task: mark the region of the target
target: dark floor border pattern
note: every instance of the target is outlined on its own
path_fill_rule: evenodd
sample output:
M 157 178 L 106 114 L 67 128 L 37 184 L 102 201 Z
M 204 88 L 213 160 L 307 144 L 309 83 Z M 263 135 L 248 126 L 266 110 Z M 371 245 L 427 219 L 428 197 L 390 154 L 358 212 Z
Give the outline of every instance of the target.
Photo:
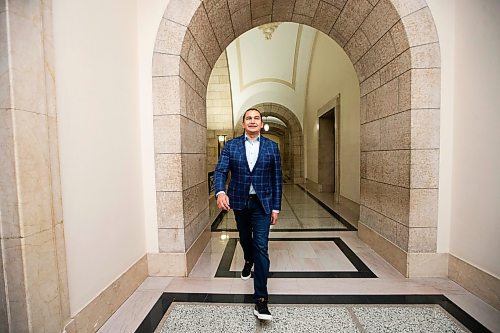
M 358 271 L 330 271 L 310 272 L 300 271 L 296 272 L 290 271 L 277 271 L 269 272 L 269 278 L 378 278 L 348 246 L 340 237 L 330 237 L 328 238 L 270 238 L 269 241 L 333 241 Z M 238 271 L 231 271 L 230 268 L 237 244 L 237 238 L 230 238 L 227 243 L 216 273 L 214 277 L 218 278 L 222 277 L 227 278 L 239 278 L 241 273 Z
M 491 332 L 479 322 L 443 295 L 270 295 L 270 304 L 401 304 L 405 305 L 410 304 L 435 304 L 439 305 L 459 322 L 472 332 Z M 253 296 L 250 294 L 221 294 L 199 293 L 170 293 L 164 292 L 160 297 L 138 328 L 134 333 L 153 333 L 161 321 L 170 306 L 174 302 L 236 303 L 253 303 Z
M 347 227 L 347 231 L 357 231 L 357 228 L 355 227 L 342 217 L 336 212 L 313 194 L 300 184 L 295 184 L 295 185 L 308 195 L 311 198 L 326 210 L 338 220 Z M 343 230 L 345 229 L 340 229 Z

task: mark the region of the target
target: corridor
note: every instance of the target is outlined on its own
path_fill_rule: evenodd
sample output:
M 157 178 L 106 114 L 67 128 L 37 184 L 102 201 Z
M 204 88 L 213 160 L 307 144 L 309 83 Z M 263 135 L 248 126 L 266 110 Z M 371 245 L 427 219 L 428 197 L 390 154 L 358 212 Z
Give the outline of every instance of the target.
M 283 216 L 290 216 L 279 221 L 278 225 L 287 220 L 295 221 L 284 230 L 274 227 L 269 242 L 271 266 L 269 283 L 270 309 L 274 316 L 272 323 L 263 323 L 256 320 L 252 312 L 253 282 L 241 280 L 239 276 L 243 258 L 231 214 L 227 215 L 219 225 L 222 230 L 212 232 L 211 240 L 187 278 L 149 277 L 98 332 L 162 332 L 365 332 L 488 332 L 484 323 L 500 331 L 497 312 L 453 282 L 445 278 L 419 278 L 407 279 L 359 239 L 355 231 L 346 231 L 346 226 L 330 215 L 330 211 L 344 219 L 330 208 L 332 202 L 318 200 L 312 193 L 295 185 L 285 185 Z M 344 232 L 327 230 L 332 226 L 344 228 Z M 318 226 L 325 227 L 317 232 Z

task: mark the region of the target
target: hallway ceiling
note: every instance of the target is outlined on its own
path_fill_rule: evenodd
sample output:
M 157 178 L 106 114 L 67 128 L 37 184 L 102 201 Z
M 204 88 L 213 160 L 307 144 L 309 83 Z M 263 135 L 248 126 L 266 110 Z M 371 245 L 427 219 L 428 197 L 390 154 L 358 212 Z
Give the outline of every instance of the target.
M 245 109 L 263 102 L 273 102 L 284 105 L 297 114 L 298 118 L 302 121 L 305 104 L 309 67 L 316 37 L 317 31 L 310 27 L 293 23 L 279 23 L 273 32 L 270 39 L 266 39 L 263 29 L 255 28 L 243 34 L 227 47 L 227 56 L 231 79 L 234 119 L 238 119 Z

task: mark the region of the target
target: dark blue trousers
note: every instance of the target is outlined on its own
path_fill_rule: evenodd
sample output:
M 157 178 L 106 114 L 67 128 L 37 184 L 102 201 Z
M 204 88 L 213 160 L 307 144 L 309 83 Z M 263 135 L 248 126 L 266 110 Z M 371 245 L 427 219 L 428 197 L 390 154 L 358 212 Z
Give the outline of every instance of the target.
M 271 214 L 266 214 L 259 200 L 256 196 L 250 196 L 244 209 L 234 211 L 240 238 L 240 243 L 244 253 L 244 257 L 246 261 L 254 263 L 254 300 L 262 298 L 268 301 L 267 280 L 269 272 L 270 262 L 268 252 L 268 245 L 270 226 L 270 222 Z

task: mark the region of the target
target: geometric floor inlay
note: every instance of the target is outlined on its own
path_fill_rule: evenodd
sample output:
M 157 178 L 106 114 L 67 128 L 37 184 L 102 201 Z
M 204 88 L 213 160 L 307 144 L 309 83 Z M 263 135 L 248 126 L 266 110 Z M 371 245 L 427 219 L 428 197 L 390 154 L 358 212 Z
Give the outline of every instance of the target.
M 271 295 L 269 307 L 273 317 L 272 322 L 261 322 L 254 317 L 253 312 L 252 295 L 208 294 L 164 293 L 135 333 L 158 332 L 164 333 L 197 332 L 216 333 L 221 332 L 267 332 L 271 333 L 300 332 L 415 332 L 488 332 L 487 329 L 443 295 Z
M 271 264 L 268 278 L 377 278 L 374 274 L 350 248 L 338 237 L 329 237 L 325 238 L 269 238 L 269 253 Z M 223 277 L 240 278 L 241 268 L 244 262 L 242 251 L 237 238 L 232 238 L 228 241 L 218 268 L 215 277 Z

